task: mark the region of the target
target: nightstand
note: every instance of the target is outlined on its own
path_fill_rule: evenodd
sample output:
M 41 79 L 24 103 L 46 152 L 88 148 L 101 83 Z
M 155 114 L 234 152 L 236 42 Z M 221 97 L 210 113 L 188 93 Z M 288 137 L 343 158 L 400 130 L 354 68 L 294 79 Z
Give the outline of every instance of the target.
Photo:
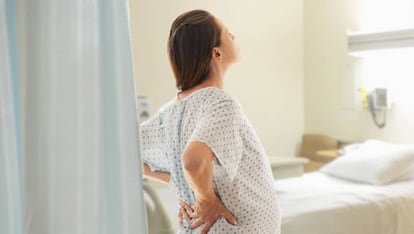
M 326 164 L 333 160 L 337 158 L 339 154 L 338 155 L 338 150 L 317 150 L 314 155 L 310 156 L 309 157 L 310 161 L 306 164 L 304 168 L 305 172 L 310 172 L 319 170 L 322 167 Z
M 339 154 L 339 151 L 337 150 L 319 150 L 317 151 L 316 152 L 316 156 L 320 161 L 329 162 L 337 158 Z
M 268 158 L 270 163 L 273 175 L 274 178 L 277 179 L 289 177 L 301 176 L 303 174 L 304 170 L 304 164 L 310 161 L 306 158 L 300 157 L 283 157 L 269 156 Z

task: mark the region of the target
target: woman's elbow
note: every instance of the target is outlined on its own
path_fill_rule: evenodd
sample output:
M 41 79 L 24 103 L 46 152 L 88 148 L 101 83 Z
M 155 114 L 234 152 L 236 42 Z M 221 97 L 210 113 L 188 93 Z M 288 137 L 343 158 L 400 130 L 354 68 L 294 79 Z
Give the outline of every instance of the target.
M 204 164 L 203 160 L 196 156 L 195 155 L 183 154 L 182 160 L 182 164 L 184 171 L 191 173 L 197 172 L 201 170 L 203 168 Z
M 191 173 L 202 171 L 206 168 L 211 167 L 212 161 L 214 157 L 213 153 L 208 146 L 204 144 L 199 142 L 191 142 L 186 148 L 183 153 L 182 158 L 182 164 L 184 171 Z

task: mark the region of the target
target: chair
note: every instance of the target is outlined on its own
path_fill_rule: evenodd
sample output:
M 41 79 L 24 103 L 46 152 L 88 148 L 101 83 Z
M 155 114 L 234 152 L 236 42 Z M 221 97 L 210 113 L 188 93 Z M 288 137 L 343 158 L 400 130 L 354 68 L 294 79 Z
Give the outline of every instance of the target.
M 300 156 L 303 157 L 308 158 L 309 162 L 304 165 L 304 172 L 310 172 L 314 171 L 319 170 L 320 167 L 336 158 L 338 154 L 338 147 L 339 143 L 338 140 L 329 136 L 321 134 L 305 134 L 302 136 L 302 140 L 300 152 Z

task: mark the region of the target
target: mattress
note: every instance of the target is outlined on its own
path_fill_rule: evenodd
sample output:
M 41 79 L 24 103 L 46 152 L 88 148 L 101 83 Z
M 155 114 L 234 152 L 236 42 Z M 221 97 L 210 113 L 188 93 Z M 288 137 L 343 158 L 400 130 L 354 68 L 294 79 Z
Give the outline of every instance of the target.
M 282 234 L 300 234 L 304 233 L 311 234 L 410 234 L 414 233 L 414 180 L 405 181 L 383 186 L 377 186 L 362 184 L 334 178 L 319 172 L 315 172 L 305 174 L 300 177 L 276 180 L 274 185 L 277 192 L 282 214 Z

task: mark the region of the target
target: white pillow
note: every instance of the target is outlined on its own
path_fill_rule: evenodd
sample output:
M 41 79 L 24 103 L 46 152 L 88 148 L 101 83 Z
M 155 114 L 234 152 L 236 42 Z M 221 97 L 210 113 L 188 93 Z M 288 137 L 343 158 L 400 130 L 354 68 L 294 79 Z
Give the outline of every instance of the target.
M 377 185 L 383 185 L 411 178 L 414 161 L 414 145 L 398 145 L 376 140 L 367 140 L 357 149 L 345 155 L 338 158 L 320 169 L 320 171 L 326 174 L 344 179 Z

